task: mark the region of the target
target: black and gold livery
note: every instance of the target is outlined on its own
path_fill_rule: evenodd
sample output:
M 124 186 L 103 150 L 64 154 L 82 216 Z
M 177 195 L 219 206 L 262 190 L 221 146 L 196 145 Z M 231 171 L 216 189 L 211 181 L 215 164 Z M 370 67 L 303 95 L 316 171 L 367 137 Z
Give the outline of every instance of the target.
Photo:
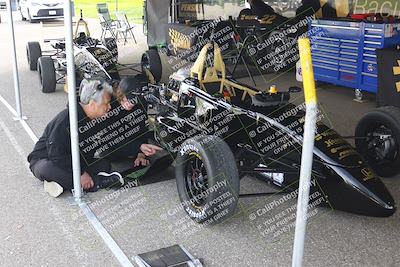
M 185 210 L 192 219 L 200 223 L 209 222 L 213 213 L 209 210 L 217 210 L 216 200 L 228 196 L 226 210 L 226 214 L 214 222 L 223 220 L 234 212 L 239 194 L 239 178 L 249 174 L 257 176 L 283 190 L 294 191 L 298 188 L 305 112 L 303 105 L 297 106 L 289 102 L 291 93 L 299 92 L 299 88 L 291 88 L 286 92 L 278 92 L 272 87 L 269 91 L 259 90 L 228 77 L 220 48 L 215 43 L 206 45 L 201 51 L 197 60 L 189 71 L 182 69 L 172 75 L 166 87 L 156 84 L 150 84 L 143 94 L 152 98 L 152 104 L 158 111 L 152 120 L 155 130 L 155 138 L 160 145 L 177 157 L 176 174 L 179 195 Z M 374 170 L 359 152 L 335 131 L 319 120 L 314 150 L 312 177 L 313 183 L 312 192 L 319 192 L 325 199 L 319 204 L 330 208 L 364 215 L 382 217 L 391 216 L 396 210 L 393 198 Z M 152 67 L 148 66 L 147 72 L 151 72 Z M 210 65 L 210 57 L 214 61 Z

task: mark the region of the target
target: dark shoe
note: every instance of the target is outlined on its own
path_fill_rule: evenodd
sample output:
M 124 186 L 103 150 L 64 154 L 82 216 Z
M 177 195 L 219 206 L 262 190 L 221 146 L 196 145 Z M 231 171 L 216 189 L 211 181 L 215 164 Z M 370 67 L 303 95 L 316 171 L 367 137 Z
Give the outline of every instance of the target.
M 116 172 L 109 173 L 103 172 L 99 172 L 97 175 L 97 182 L 95 186 L 96 187 L 99 189 L 109 188 L 112 187 L 116 186 L 120 186 L 124 185 L 124 181 L 120 173 Z

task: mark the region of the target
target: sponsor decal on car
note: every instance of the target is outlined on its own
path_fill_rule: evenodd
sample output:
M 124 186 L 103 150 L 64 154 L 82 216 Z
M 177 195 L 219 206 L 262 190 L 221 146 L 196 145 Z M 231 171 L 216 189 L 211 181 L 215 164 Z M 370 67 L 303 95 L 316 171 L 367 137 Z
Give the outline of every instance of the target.
M 398 75 L 400 75 L 400 59 L 398 62 L 399 66 L 397 66 L 393 67 L 393 72 L 395 76 Z M 396 82 L 396 86 L 397 92 L 399 92 L 400 94 L 400 82 Z

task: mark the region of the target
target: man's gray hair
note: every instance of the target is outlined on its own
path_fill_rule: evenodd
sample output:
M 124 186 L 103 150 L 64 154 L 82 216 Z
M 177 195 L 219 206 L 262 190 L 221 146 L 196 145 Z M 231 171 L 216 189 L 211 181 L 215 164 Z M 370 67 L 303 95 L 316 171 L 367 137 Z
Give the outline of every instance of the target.
M 80 95 L 80 102 L 85 105 L 89 104 L 90 100 L 94 100 L 96 103 L 101 104 L 103 100 L 103 94 L 106 92 L 110 94 L 112 94 L 113 90 L 112 91 L 112 86 L 106 82 L 98 80 L 89 80 L 85 79 L 81 82 L 79 91 Z

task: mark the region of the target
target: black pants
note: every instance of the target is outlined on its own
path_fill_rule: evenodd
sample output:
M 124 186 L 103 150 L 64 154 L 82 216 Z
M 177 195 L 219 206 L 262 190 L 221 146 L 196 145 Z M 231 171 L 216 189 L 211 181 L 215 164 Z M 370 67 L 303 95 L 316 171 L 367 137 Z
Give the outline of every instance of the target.
M 30 168 L 35 177 L 42 181 L 55 182 L 62 186 L 64 190 L 69 191 L 73 188 L 73 177 L 72 170 L 66 170 L 62 169 L 54 164 L 54 163 L 47 159 L 41 159 L 39 160 L 31 160 Z M 96 184 L 97 174 L 100 172 L 109 172 L 111 168 L 109 161 L 105 160 L 100 160 L 90 166 L 87 172 L 92 178 Z

